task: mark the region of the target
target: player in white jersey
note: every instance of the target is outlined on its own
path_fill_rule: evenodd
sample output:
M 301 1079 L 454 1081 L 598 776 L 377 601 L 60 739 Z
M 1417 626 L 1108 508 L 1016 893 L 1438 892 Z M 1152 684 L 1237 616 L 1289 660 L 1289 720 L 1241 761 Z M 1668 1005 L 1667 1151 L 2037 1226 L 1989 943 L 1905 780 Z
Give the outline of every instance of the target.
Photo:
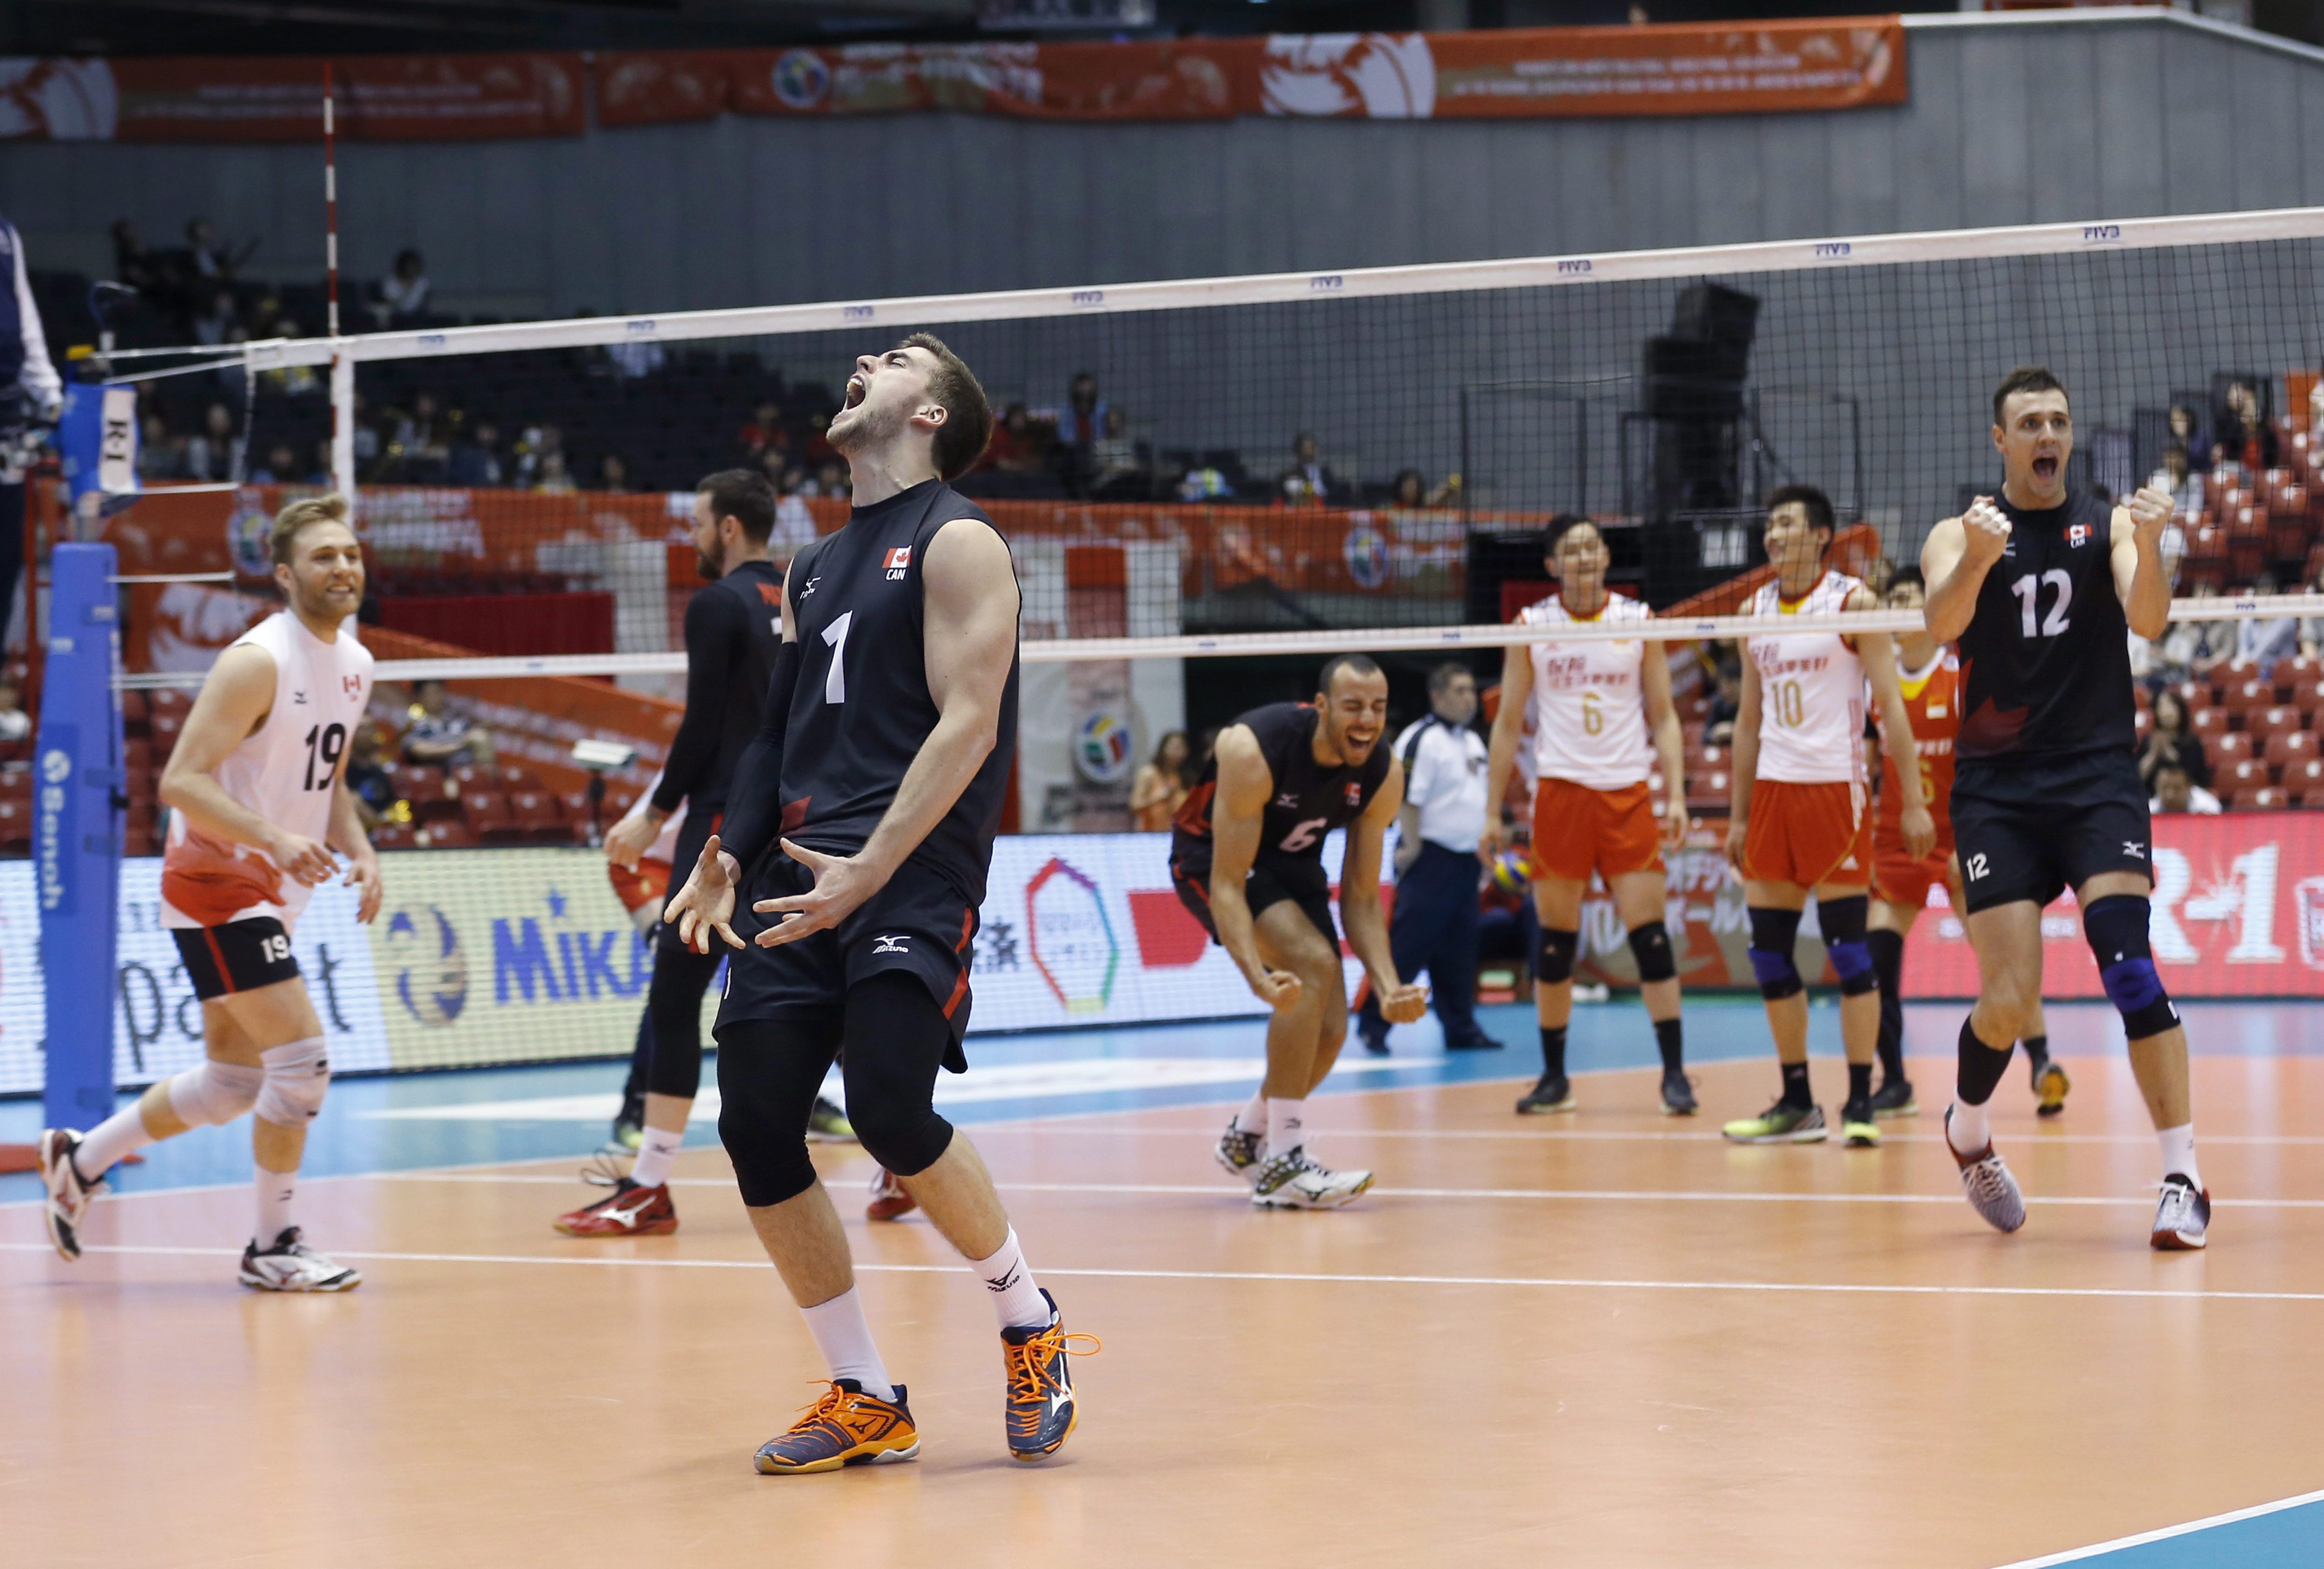
M 1526 1113 L 1571 1110 L 1574 1103 L 1564 1060 L 1583 900 L 1594 874 L 1602 879 L 1628 935 L 1663 1062 L 1662 1101 L 1665 1113 L 1692 1115 L 1698 1107 L 1683 1070 L 1679 982 L 1665 919 L 1667 881 L 1661 848 L 1683 844 L 1687 831 L 1681 725 L 1674 708 L 1664 645 L 1643 638 L 1535 642 L 1508 650 L 1488 763 L 1488 800 L 1502 799 L 1530 712 L 1534 716 L 1532 888 L 1539 924 L 1535 993 L 1544 1057 L 1544 1075 L 1516 1109 Z M 1571 626 L 1652 620 L 1652 612 L 1637 601 L 1610 593 L 1605 582 L 1610 554 L 1595 523 L 1567 517 L 1550 535 L 1545 560 L 1560 591 L 1520 613 L 1520 624 Z M 1648 786 L 1658 754 L 1668 798 L 1658 826 Z M 1489 814 L 1485 855 L 1498 852 L 1502 831 L 1498 811 Z
M 77 1260 L 85 1212 L 111 1167 L 141 1146 L 252 1112 L 256 1223 L 238 1270 L 243 1285 L 271 1291 L 345 1291 L 360 1283 L 358 1273 L 308 1248 L 290 1211 L 309 1122 L 318 1113 L 330 1076 L 323 1029 L 292 955 L 290 934 L 314 888 L 339 872 L 334 849 L 349 858 L 345 880 L 358 890 L 358 919 L 370 922 L 381 904 L 380 870 L 343 779 L 348 740 L 371 698 L 373 658 L 345 624 L 361 602 L 365 573 L 344 497 L 329 494 L 291 503 L 272 528 L 272 573 L 288 605 L 225 649 L 207 677 L 163 772 L 160 795 L 174 810 L 163 863 L 161 912 L 203 1006 L 206 1061 L 162 1082 L 88 1133 L 46 1130 L 39 1144 L 50 1234 L 60 1255 Z
M 1751 932 L 1749 957 L 1762 992 L 1782 1071 L 1783 1094 L 1765 1113 L 1725 1124 L 1727 1138 L 1750 1143 L 1821 1141 L 1829 1130 L 1811 1091 L 1807 1058 L 1808 1011 L 1794 949 L 1807 896 L 1816 895 L 1821 936 L 1840 981 L 1841 1028 L 1850 1084 L 1841 1117 L 1847 1143 L 1866 1148 L 1880 1142 L 1869 1099 L 1879 1023 L 1878 979 L 1867 941 L 1872 857 L 1870 797 L 1863 746 L 1867 683 L 1881 714 L 1884 744 L 1898 763 L 1901 837 L 1912 858 L 1928 855 L 1935 836 L 1888 634 L 1816 632 L 1748 638 L 1742 697 L 1733 738 L 1733 797 L 1727 854 L 1744 881 Z M 1837 522 L 1830 501 L 1814 487 L 1792 485 L 1769 495 L 1764 540 L 1775 577 L 1754 595 L 1745 614 L 1768 617 L 1878 609 L 1878 599 L 1862 582 L 1825 566 Z

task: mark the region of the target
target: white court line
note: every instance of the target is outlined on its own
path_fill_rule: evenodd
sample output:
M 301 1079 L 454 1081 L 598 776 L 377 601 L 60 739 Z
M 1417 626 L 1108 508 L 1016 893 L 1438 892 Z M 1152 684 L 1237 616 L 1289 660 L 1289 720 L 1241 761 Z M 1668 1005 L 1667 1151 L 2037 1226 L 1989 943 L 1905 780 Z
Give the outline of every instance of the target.
M 1074 1278 L 1517 1288 L 1562 1289 L 1675 1291 L 1780 1294 L 2024 1297 L 2324 1303 L 2324 1293 L 2102 1288 L 2060 1288 L 1765 1281 L 1725 1281 L 1130 1269 L 1065 1268 L 1044 1264 L 1042 1276 Z M 521 1255 L 345 1251 L 334 1248 L 331 1257 L 352 1261 L 558 1266 L 622 1269 L 770 1269 L 763 1260 L 611 1258 L 586 1254 Z M 88 1253 L 157 1257 L 240 1257 L 240 1250 L 149 1245 L 88 1245 Z M 858 1273 L 961 1274 L 964 1264 L 857 1263 Z M 0 1242 L 0 1251 L 46 1253 L 53 1251 L 47 1242 Z
M 1424 1140 L 1665 1141 L 1733 1144 L 1716 1130 L 1687 1131 L 1549 1129 L 1493 1130 L 1375 1129 L 1330 1125 L 1318 1121 L 1310 1124 L 1316 1135 L 1333 1139 Z M 1213 1126 L 1102 1128 L 1067 1125 L 1084 1117 L 1135 1115 L 1125 1112 L 1065 1113 L 1052 1119 L 1017 1119 L 966 1124 L 972 1133 L 1019 1131 L 1096 1137 L 1212 1138 Z M 2153 1134 L 2068 1134 L 2030 1130 L 2014 1135 L 2003 1128 L 1997 1138 L 2006 1148 L 2036 1149 L 2051 1145 L 2129 1145 L 2152 1148 Z M 2324 1135 L 2198 1135 L 2201 1147 L 2324 1146 Z M 1923 1134 L 1885 1132 L 1884 1144 L 1936 1145 L 1943 1140 L 1941 1131 Z M 1385 1088 L 1354 1093 L 1368 1094 L 1391 1093 Z M 1154 1111 L 1183 1110 L 1179 1108 L 1150 1108 Z
M 2324 1501 L 2324 1490 L 2069 1551 L 2004 1565 L 2000 1569 L 2049 1569 L 2052 1566 L 2094 1558 L 2112 1553 Z
M 1369 1191 L 1374 1197 L 1597 1202 L 1777 1203 L 1955 1205 L 1964 1202 L 1959 1193 L 1917 1194 L 1646 1190 L 1590 1190 L 1375 1186 Z M 1247 1188 L 1225 1184 L 1139 1184 L 1086 1182 L 996 1182 L 994 1187 L 1002 1193 L 1083 1194 L 1240 1197 L 1247 1195 Z M 378 1173 L 380 1180 L 452 1184 L 573 1186 L 573 1179 L 560 1177 L 475 1172 Z M 2156 1202 L 2151 1194 L 2128 1196 L 2025 1195 L 2028 1205 L 2144 1206 Z M 2214 1199 L 2213 1208 L 2324 1209 L 2324 1199 Z M 674 1187 L 733 1188 L 731 1177 L 669 1177 L 667 1185 Z

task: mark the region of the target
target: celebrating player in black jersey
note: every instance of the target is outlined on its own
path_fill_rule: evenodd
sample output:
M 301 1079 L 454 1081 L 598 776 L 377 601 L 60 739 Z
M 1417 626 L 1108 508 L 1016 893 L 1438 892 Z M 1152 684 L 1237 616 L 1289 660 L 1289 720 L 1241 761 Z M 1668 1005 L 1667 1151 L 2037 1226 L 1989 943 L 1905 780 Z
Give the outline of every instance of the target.
M 1004 1344 L 1006 1442 L 1015 1459 L 1037 1461 L 1060 1447 L 1076 1420 L 1066 1340 L 1054 1300 L 1036 1285 L 979 1154 L 931 1105 L 938 1066 L 964 1072 L 972 946 L 1016 742 L 1019 596 L 1007 545 L 984 515 L 945 484 L 980 456 L 992 427 L 985 395 L 967 366 L 936 337 L 923 333 L 858 363 L 827 438 L 850 463 L 855 504 L 847 525 L 798 552 L 784 586 L 784 630 L 760 734 L 738 766 L 724 822 L 668 911 L 687 940 L 706 949 L 714 930 L 735 949 L 717 1022 L 723 1134 L 751 1220 L 830 1366 L 831 1389 L 802 1419 L 757 1453 L 761 1473 L 793 1473 L 915 1458 L 919 1445 L 903 1388 L 888 1380 L 854 1288 L 848 1242 L 803 1140 L 817 1086 L 842 1047 L 850 1113 L 864 1147 L 904 1183 L 943 1235 L 969 1259 L 992 1297 Z M 759 920 L 735 918 L 737 883 L 747 885 Z
M 2005 460 L 2004 491 L 1936 525 L 1923 550 L 1929 632 L 1940 641 L 1959 639 L 1962 697 L 1951 809 L 1981 994 L 1960 1037 L 1957 1098 L 1947 1116 L 1947 1135 L 1972 1204 L 1997 1229 L 2015 1231 L 2026 1214 L 2017 1185 L 1992 1147 L 1986 1105 L 2040 1001 L 2043 908 L 2071 886 L 2107 994 L 2125 1018 L 2131 1062 L 2162 1141 L 2165 1183 L 2150 1240 L 2158 1250 L 2203 1247 L 2210 1206 L 2194 1158 L 2185 1033 L 2152 962 L 2148 936 L 2152 845 L 2147 797 L 2135 768 L 2133 696 L 2126 632 L 2159 639 L 2167 623 L 2171 593 L 2158 547 L 2173 504 L 2168 491 L 2143 488 L 2126 507 L 2103 503 L 2067 483 L 2073 429 L 2065 387 L 2045 368 L 2012 370 L 1994 393 L 1992 440 Z
M 1335 1208 L 1350 1203 L 1371 1184 L 1371 1172 L 1331 1172 L 1306 1157 L 1304 1134 L 1304 1101 L 1330 1072 L 1346 1036 L 1348 1006 L 1323 855 L 1323 838 L 1334 828 L 1346 827 L 1339 900 L 1349 945 L 1364 965 L 1389 1023 L 1416 1020 L 1426 1007 L 1426 988 L 1399 980 L 1378 896 L 1384 831 L 1403 803 L 1402 768 L 1380 742 L 1387 717 L 1388 681 L 1372 660 L 1351 653 L 1326 663 L 1314 704 L 1277 704 L 1252 710 L 1220 733 L 1211 759 L 1175 823 L 1170 871 L 1180 899 L 1243 972 L 1253 992 L 1274 1010 L 1267 1035 L 1268 1069 L 1261 1089 L 1229 1125 L 1216 1149 L 1222 1166 L 1251 1184 L 1253 1204 L 1262 1207 Z

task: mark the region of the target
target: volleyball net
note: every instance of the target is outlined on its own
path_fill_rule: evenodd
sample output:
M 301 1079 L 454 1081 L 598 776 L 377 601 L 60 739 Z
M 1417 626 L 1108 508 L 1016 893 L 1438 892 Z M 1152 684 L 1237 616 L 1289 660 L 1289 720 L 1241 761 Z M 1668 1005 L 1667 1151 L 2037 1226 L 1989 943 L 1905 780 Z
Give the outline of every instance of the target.
M 1056 843 L 1023 871 L 981 976 L 1021 965 L 1033 1023 L 1194 1016 L 1203 987 L 1165 988 L 1125 1015 L 1122 956 L 1167 912 L 1158 853 L 1125 837 L 1135 771 L 1171 730 L 1198 737 L 1259 701 L 1305 696 L 1330 652 L 1366 651 L 1389 666 L 1397 724 L 1424 712 L 1428 669 L 1461 658 L 1490 684 L 1516 610 L 1550 592 L 1542 546 L 1556 518 L 1589 516 L 1609 541 L 1612 586 L 1658 611 L 1690 726 L 1686 792 L 1711 817 L 1725 787 L 1711 732 L 1745 599 L 1766 577 L 1761 503 L 1779 485 L 1813 485 L 1836 509 L 1835 565 L 1877 583 L 1916 557 L 1929 526 L 2000 479 L 1987 435 L 1991 387 L 2012 365 L 2046 364 L 2071 390 L 2075 484 L 2121 497 L 2160 475 L 2180 504 L 2166 546 L 2192 649 L 2153 650 L 2156 678 L 2182 673 L 2254 806 L 2297 804 L 2323 694 L 2298 651 L 2296 588 L 2315 577 L 2324 208 L 469 327 L 88 359 L 110 393 L 130 389 L 143 450 L 108 451 L 107 480 L 34 509 L 46 538 L 109 543 L 119 592 L 123 953 L 153 896 L 138 891 L 162 823 L 152 789 L 198 678 L 222 645 L 273 606 L 265 528 L 283 500 L 327 482 L 353 490 L 371 575 L 362 631 L 382 664 L 366 753 L 394 883 L 415 891 L 382 928 L 339 935 L 327 961 L 354 1066 L 425 1066 L 627 1051 L 643 982 L 629 916 L 587 844 L 652 780 L 681 712 L 684 605 L 702 581 L 688 530 L 695 483 L 716 469 L 754 467 L 778 485 L 777 558 L 845 521 L 845 472 L 823 437 L 855 356 L 936 332 L 977 371 L 1001 419 L 991 450 L 961 483 L 1010 537 L 1024 595 L 1025 715 L 1007 827 Z M 163 949 L 116 977 L 121 1080 L 170 1071 L 155 1055 L 189 1015 Z M 1907 630 L 1916 616 L 1889 610 L 1835 620 L 1850 631 Z M 1116 854 L 1157 865 L 1117 875 L 1083 864 Z M 2211 667 L 2224 639 L 2268 657 Z M 206 483 L 190 485 L 192 434 L 203 435 Z

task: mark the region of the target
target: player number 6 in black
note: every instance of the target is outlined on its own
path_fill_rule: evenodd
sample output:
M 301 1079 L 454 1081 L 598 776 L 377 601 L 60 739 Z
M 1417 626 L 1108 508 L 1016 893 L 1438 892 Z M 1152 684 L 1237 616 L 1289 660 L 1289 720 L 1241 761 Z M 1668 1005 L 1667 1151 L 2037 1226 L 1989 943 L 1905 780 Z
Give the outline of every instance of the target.
M 2053 568 L 2036 577 L 2031 574 L 2019 577 L 2011 585 L 2011 590 L 2021 600 L 2021 632 L 2025 638 L 2059 636 L 2070 627 L 2069 607 L 2072 597 L 2073 586 L 2071 575 L 2065 570 Z M 2042 586 L 2053 584 L 2057 590 L 2057 600 L 2047 616 L 2040 619 L 2037 632 L 2037 602 Z
M 309 750 L 304 788 L 310 790 L 329 789 L 334 780 L 336 767 L 345 745 L 346 733 L 344 725 L 335 722 L 327 726 L 311 726 L 304 740 Z

